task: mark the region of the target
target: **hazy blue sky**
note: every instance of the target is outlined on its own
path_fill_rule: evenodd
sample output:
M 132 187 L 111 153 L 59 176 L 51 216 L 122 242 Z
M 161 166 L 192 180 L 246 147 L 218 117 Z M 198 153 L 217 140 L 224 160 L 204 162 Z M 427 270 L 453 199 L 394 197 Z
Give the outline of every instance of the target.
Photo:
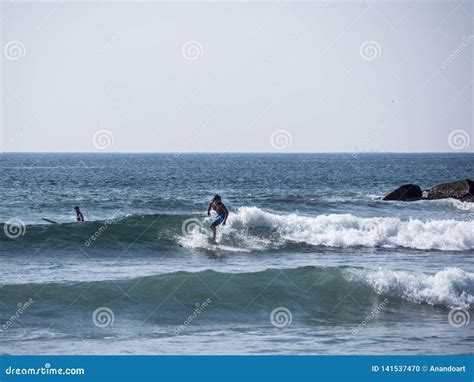
M 148 151 L 210 152 L 245 151 L 293 152 L 364 151 L 473 151 L 473 6 L 470 0 L 459 1 L 327 2 L 274 3 L 270 2 L 198 2 L 194 3 L 150 2 L 2 2 L 2 147 L 4 151 Z

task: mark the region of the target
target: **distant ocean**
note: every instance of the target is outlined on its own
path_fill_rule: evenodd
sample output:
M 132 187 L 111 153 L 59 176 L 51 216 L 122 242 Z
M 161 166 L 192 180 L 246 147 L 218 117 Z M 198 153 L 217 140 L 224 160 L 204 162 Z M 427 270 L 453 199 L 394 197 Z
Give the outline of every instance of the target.
M 381 201 L 380 197 L 404 183 L 418 183 L 424 190 L 438 183 L 464 178 L 474 179 L 474 154 L 27 154 L 0 154 L 0 332 L 0 352 L 4 354 L 370 354 L 472 354 L 474 290 L 474 203 L 464 203 L 451 199 L 403 203 Z M 218 228 L 218 246 L 208 242 L 210 219 L 206 214 L 208 203 L 217 192 L 231 212 L 226 226 Z M 75 223 L 74 205 L 79 205 L 87 222 Z M 47 223 L 40 218 L 55 220 L 58 224 Z

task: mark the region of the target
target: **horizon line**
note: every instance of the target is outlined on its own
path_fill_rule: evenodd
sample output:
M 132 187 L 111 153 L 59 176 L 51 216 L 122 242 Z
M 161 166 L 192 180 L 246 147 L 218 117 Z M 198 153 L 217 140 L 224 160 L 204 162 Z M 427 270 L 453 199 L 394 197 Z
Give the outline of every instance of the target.
M 474 151 L 393 151 L 366 151 L 362 152 L 354 151 L 333 151 L 311 152 L 307 151 L 295 152 L 273 151 L 243 151 L 221 152 L 216 151 L 206 152 L 190 152 L 168 151 L 87 151 L 4 151 L 0 150 L 0 154 L 170 154 L 174 155 L 205 154 L 280 154 L 284 155 L 295 154 L 346 154 L 351 155 L 396 154 L 474 154 Z

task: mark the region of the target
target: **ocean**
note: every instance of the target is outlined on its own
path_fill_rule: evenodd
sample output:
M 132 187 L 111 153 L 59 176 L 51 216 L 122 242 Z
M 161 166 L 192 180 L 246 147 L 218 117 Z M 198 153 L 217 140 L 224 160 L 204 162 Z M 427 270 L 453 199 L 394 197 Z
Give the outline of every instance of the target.
M 474 178 L 474 154 L 62 154 L 30 154 L 8 153 L 0 155 L 0 267 L 0 353 L 5 354 L 472 354 L 474 290 L 474 203 L 463 203 L 453 199 L 407 202 L 386 202 L 379 198 L 406 182 L 419 184 L 425 190 L 436 184 L 462 178 Z M 217 245 L 209 242 L 211 217 L 206 214 L 208 203 L 217 192 L 231 213 L 226 225 L 218 228 Z M 80 206 L 86 222 L 75 222 L 74 205 Z

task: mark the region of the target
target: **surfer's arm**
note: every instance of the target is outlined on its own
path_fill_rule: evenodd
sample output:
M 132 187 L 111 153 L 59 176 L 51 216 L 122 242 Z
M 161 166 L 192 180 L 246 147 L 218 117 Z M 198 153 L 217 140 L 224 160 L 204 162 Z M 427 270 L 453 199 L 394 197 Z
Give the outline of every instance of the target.
M 229 212 L 225 205 L 223 203 L 222 206 L 223 207 L 225 216 L 223 221 L 222 224 L 223 225 L 225 225 L 226 222 L 229 214 Z
M 213 203 L 212 200 L 208 207 L 207 214 L 209 217 L 210 215 L 210 211 Z

